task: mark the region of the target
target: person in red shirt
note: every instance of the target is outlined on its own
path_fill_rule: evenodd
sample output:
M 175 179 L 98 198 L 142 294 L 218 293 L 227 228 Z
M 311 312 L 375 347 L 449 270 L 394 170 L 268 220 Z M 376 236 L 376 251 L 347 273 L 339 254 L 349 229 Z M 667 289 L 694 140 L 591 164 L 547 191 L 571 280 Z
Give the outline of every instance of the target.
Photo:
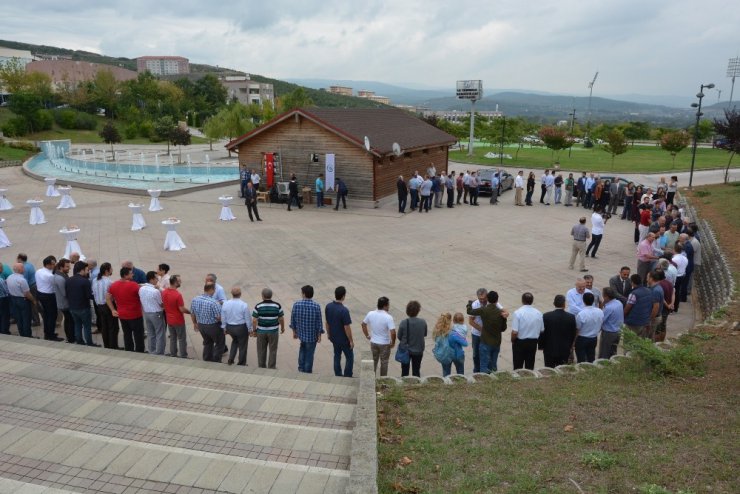
M 163 290 L 162 295 L 162 300 L 170 335 L 170 349 L 169 356 L 183 358 L 187 358 L 187 338 L 184 314 L 190 314 L 190 310 L 185 306 L 182 294 L 177 290 L 181 285 L 181 280 L 179 275 L 171 275 L 169 281 L 169 287 Z
M 121 267 L 120 272 L 120 280 L 112 283 L 106 296 L 106 302 L 112 313 L 113 317 L 119 317 L 123 333 L 125 350 L 145 353 L 143 316 L 139 293 L 139 285 L 133 281 L 133 270 L 129 267 Z

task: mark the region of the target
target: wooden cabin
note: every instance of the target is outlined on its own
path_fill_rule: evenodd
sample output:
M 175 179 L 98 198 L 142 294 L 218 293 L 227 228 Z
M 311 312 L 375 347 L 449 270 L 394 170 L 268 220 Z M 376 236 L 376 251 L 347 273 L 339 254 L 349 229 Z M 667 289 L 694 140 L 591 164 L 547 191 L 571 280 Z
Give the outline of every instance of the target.
M 408 180 L 414 171 L 424 172 L 433 165 L 437 171 L 447 171 L 449 147 L 456 142 L 456 138 L 403 110 L 386 108 L 374 109 L 304 108 L 290 111 L 231 141 L 225 147 L 238 154 L 240 166 L 259 170 L 263 177 L 265 173 L 265 154 L 276 153 L 280 158 L 275 170 L 277 182 L 288 181 L 294 173 L 300 185 L 312 187 L 319 173 L 324 173 L 327 154 L 335 154 L 335 176 L 346 182 L 351 200 L 376 201 L 397 194 L 396 183 L 399 174 Z

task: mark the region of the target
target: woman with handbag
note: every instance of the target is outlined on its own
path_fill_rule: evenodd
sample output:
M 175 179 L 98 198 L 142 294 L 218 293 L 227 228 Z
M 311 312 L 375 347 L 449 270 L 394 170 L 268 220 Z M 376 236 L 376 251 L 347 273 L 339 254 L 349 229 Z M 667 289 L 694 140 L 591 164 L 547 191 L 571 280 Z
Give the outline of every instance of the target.
M 407 304 L 406 311 L 408 318 L 403 320 L 399 325 L 398 337 L 399 345 L 396 356 L 396 360 L 401 362 L 402 372 L 402 377 L 409 375 L 410 368 L 413 376 L 420 377 L 420 367 L 425 347 L 425 338 L 427 334 L 427 324 L 425 320 L 417 317 L 420 311 L 421 307 L 418 301 L 412 300 Z M 407 358 L 403 356 L 405 350 L 408 354 Z

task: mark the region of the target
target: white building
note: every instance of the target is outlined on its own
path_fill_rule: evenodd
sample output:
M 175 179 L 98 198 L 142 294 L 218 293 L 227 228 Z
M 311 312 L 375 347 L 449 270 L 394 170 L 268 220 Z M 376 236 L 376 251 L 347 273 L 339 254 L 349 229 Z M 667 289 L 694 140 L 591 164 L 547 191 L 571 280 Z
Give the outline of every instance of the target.
M 265 104 L 274 105 L 274 90 L 272 84 L 252 81 L 248 75 L 231 75 L 229 76 L 221 76 L 220 81 L 227 91 L 227 98 L 229 101 L 235 98 L 244 105 L 257 104 L 261 106 Z

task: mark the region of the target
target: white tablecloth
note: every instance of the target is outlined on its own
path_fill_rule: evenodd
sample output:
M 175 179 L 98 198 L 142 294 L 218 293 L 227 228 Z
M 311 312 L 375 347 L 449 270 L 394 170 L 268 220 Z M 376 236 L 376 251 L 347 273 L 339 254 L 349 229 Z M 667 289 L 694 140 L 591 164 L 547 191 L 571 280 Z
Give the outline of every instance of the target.
M 57 208 L 58 209 L 76 208 L 76 205 L 70 194 L 71 194 L 71 187 L 60 187 L 56 190 L 60 191 L 61 197 L 60 203 Z
M 236 218 L 230 208 L 230 204 L 234 197 L 219 197 L 220 203 L 221 201 L 222 207 L 219 219 L 223 221 L 228 221 L 235 220 Z
M 133 214 L 133 220 L 131 230 L 133 231 L 137 231 L 141 230 L 147 226 L 144 218 L 141 212 L 144 205 L 138 204 L 129 204 L 129 208 L 130 208 Z
M 7 199 L 5 195 L 5 192 L 7 192 L 7 189 L 0 189 L 0 210 L 9 210 L 13 209 L 13 207 L 11 203 Z
M 45 216 L 39 206 L 44 202 L 42 201 L 30 200 L 26 202 L 31 206 L 30 219 L 29 221 L 30 225 L 46 224 Z
M 7 236 L 2 228 L 3 228 L 6 219 L 0 218 L 0 248 L 4 248 L 9 247 L 12 245 Z
M 163 208 L 160 203 L 158 197 L 160 196 L 161 190 L 147 190 L 151 197 L 151 203 L 150 201 L 149 211 L 153 212 L 163 210 Z
M 69 230 L 63 229 L 59 231 L 66 238 L 66 245 L 64 254 L 63 258 L 69 259 L 72 252 L 77 252 L 80 256 L 80 260 L 85 260 L 85 256 L 83 254 L 79 244 L 77 240 L 77 235 L 80 230 L 78 229 Z
M 57 179 L 52 177 L 48 177 L 44 179 L 46 184 L 47 184 L 46 195 L 48 197 L 56 197 L 60 195 L 56 188 L 55 189 L 55 184 Z
M 177 225 L 181 222 L 177 221 L 175 222 L 168 220 L 161 222 L 166 226 L 168 230 L 166 236 L 164 244 L 164 250 L 171 251 L 178 251 L 186 248 L 186 246 L 176 231 Z

